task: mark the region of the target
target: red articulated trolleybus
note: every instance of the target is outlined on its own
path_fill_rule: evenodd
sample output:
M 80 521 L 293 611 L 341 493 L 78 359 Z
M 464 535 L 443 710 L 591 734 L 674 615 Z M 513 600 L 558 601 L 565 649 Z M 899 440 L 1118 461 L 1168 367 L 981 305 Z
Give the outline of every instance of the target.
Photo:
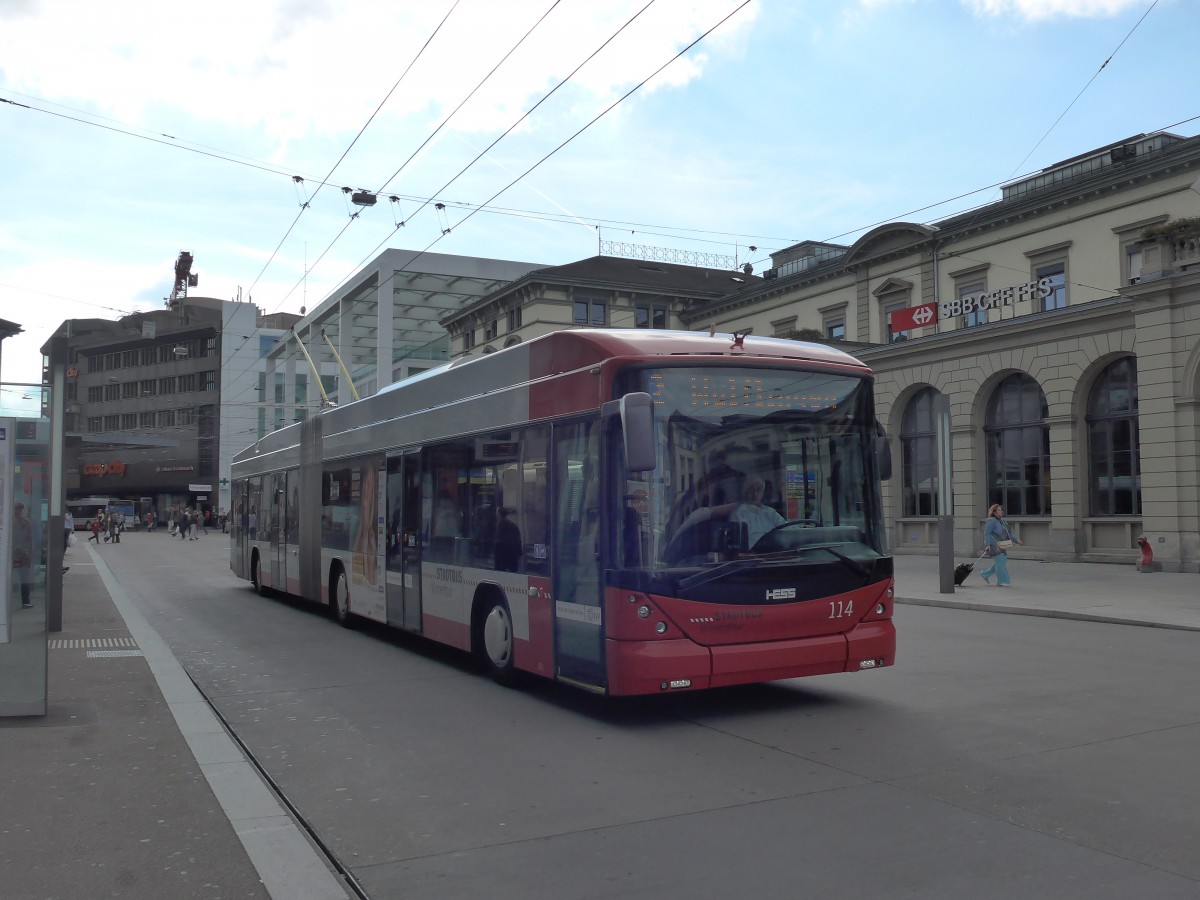
M 498 681 L 524 671 L 610 695 L 648 694 L 879 668 L 894 664 L 893 563 L 886 550 L 878 482 L 890 474 L 890 451 L 874 416 L 872 372 L 853 357 L 827 346 L 777 339 L 684 332 L 580 329 L 552 333 L 485 356 L 463 358 L 267 435 L 235 457 L 232 466 L 232 570 L 262 591 L 279 590 L 325 604 L 343 624 L 360 616 L 475 653 Z

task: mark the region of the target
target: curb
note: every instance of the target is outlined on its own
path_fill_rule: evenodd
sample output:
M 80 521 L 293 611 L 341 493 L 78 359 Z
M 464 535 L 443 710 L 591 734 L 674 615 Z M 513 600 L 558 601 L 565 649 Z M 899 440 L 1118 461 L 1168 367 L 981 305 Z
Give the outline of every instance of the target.
M 1157 628 L 1194 632 L 1200 632 L 1200 626 L 1168 623 L 1149 620 L 1118 617 L 1051 609 L 1035 608 L 923 598 L 911 598 L 896 596 L 893 601 L 899 604 L 949 608 L 982 612 L 1042 617 L 1120 625 Z

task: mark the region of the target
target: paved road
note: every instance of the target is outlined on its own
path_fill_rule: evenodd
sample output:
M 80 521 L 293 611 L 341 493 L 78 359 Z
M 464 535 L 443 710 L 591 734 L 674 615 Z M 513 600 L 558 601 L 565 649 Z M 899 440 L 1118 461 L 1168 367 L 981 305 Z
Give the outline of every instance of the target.
M 1015 562 L 1013 593 L 978 586 L 940 596 L 930 558 L 898 559 L 900 656 L 890 670 L 612 703 L 539 681 L 508 691 L 483 679 L 461 654 L 377 629 L 343 630 L 301 602 L 259 598 L 229 574 L 223 538 L 186 542 L 135 533 L 118 545 L 72 550 L 63 638 L 108 636 L 135 643 L 146 658 L 85 659 L 83 649 L 50 649 L 50 709 L 46 720 L 0 721 L 6 767 L 0 776 L 2 897 L 20 900 L 100 895 L 124 898 L 347 895 L 342 886 L 213 719 L 206 724 L 187 670 L 324 845 L 372 898 L 764 896 L 912 896 L 916 898 L 1103 898 L 1200 896 L 1200 861 L 1195 853 L 1200 797 L 1192 771 L 1200 720 L 1192 670 L 1200 632 L 1188 629 L 1197 576 L 1137 575 L 1131 570 Z M 1068 619 L 1087 605 L 1146 619 L 1136 627 Z
M 899 662 L 893 669 L 688 695 L 608 702 L 536 681 L 511 691 L 490 684 L 459 654 L 372 628 L 344 631 L 302 603 L 260 599 L 227 574 L 224 544 L 133 535 L 119 547 L 99 548 L 121 588 L 316 832 L 372 897 L 798 897 L 1200 897 L 1200 861 L 1193 846 L 1200 829 L 1200 797 L 1192 771 L 1200 727 L 1193 669 L 1200 641 L 1196 632 L 910 605 L 898 608 Z

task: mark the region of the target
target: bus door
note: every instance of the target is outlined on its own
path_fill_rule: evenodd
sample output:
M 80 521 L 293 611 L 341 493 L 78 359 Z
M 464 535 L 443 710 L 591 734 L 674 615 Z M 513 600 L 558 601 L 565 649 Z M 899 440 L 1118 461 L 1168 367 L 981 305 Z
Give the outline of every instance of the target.
M 555 427 L 554 446 L 555 519 L 553 565 L 553 591 L 555 620 L 556 673 L 560 678 L 594 687 L 604 687 L 606 680 L 601 568 L 602 548 L 601 469 L 599 455 L 599 421 L 592 421 Z
M 238 480 L 231 484 L 231 502 L 229 522 L 234 573 L 243 578 L 248 578 L 246 536 L 243 524 L 248 492 L 246 481 Z
M 299 515 L 300 469 L 290 469 L 285 473 L 284 484 L 285 491 L 281 496 L 281 521 L 283 525 L 278 548 L 278 557 L 280 561 L 280 574 L 281 580 L 276 588 L 289 591 L 288 578 L 295 582 L 298 591 L 299 565 Z
M 387 623 L 416 633 L 422 630 L 421 609 L 422 511 L 420 485 L 420 454 L 415 451 L 389 457 L 387 462 L 386 507 L 387 520 L 385 542 L 387 596 Z
M 277 590 L 283 590 L 285 586 L 285 519 L 286 507 L 285 478 L 284 473 L 276 473 L 268 477 L 270 482 L 269 512 L 266 524 L 270 543 L 268 554 L 270 558 L 270 585 Z

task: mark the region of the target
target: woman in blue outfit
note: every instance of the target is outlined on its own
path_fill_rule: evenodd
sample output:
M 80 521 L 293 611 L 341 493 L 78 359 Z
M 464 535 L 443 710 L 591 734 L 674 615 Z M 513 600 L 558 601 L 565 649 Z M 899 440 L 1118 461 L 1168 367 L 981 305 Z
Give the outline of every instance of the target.
M 1003 518 L 1004 510 L 1000 504 L 994 504 L 989 508 L 987 518 L 984 525 L 984 533 L 985 551 L 992 557 L 992 565 L 979 573 L 985 582 L 990 584 L 991 577 L 995 574 L 998 587 L 1006 587 L 1012 583 L 1007 566 L 1007 550 L 1009 545 L 1023 543 L 1012 532 Z M 1008 546 L 1001 546 L 1001 542 L 1005 542 Z

